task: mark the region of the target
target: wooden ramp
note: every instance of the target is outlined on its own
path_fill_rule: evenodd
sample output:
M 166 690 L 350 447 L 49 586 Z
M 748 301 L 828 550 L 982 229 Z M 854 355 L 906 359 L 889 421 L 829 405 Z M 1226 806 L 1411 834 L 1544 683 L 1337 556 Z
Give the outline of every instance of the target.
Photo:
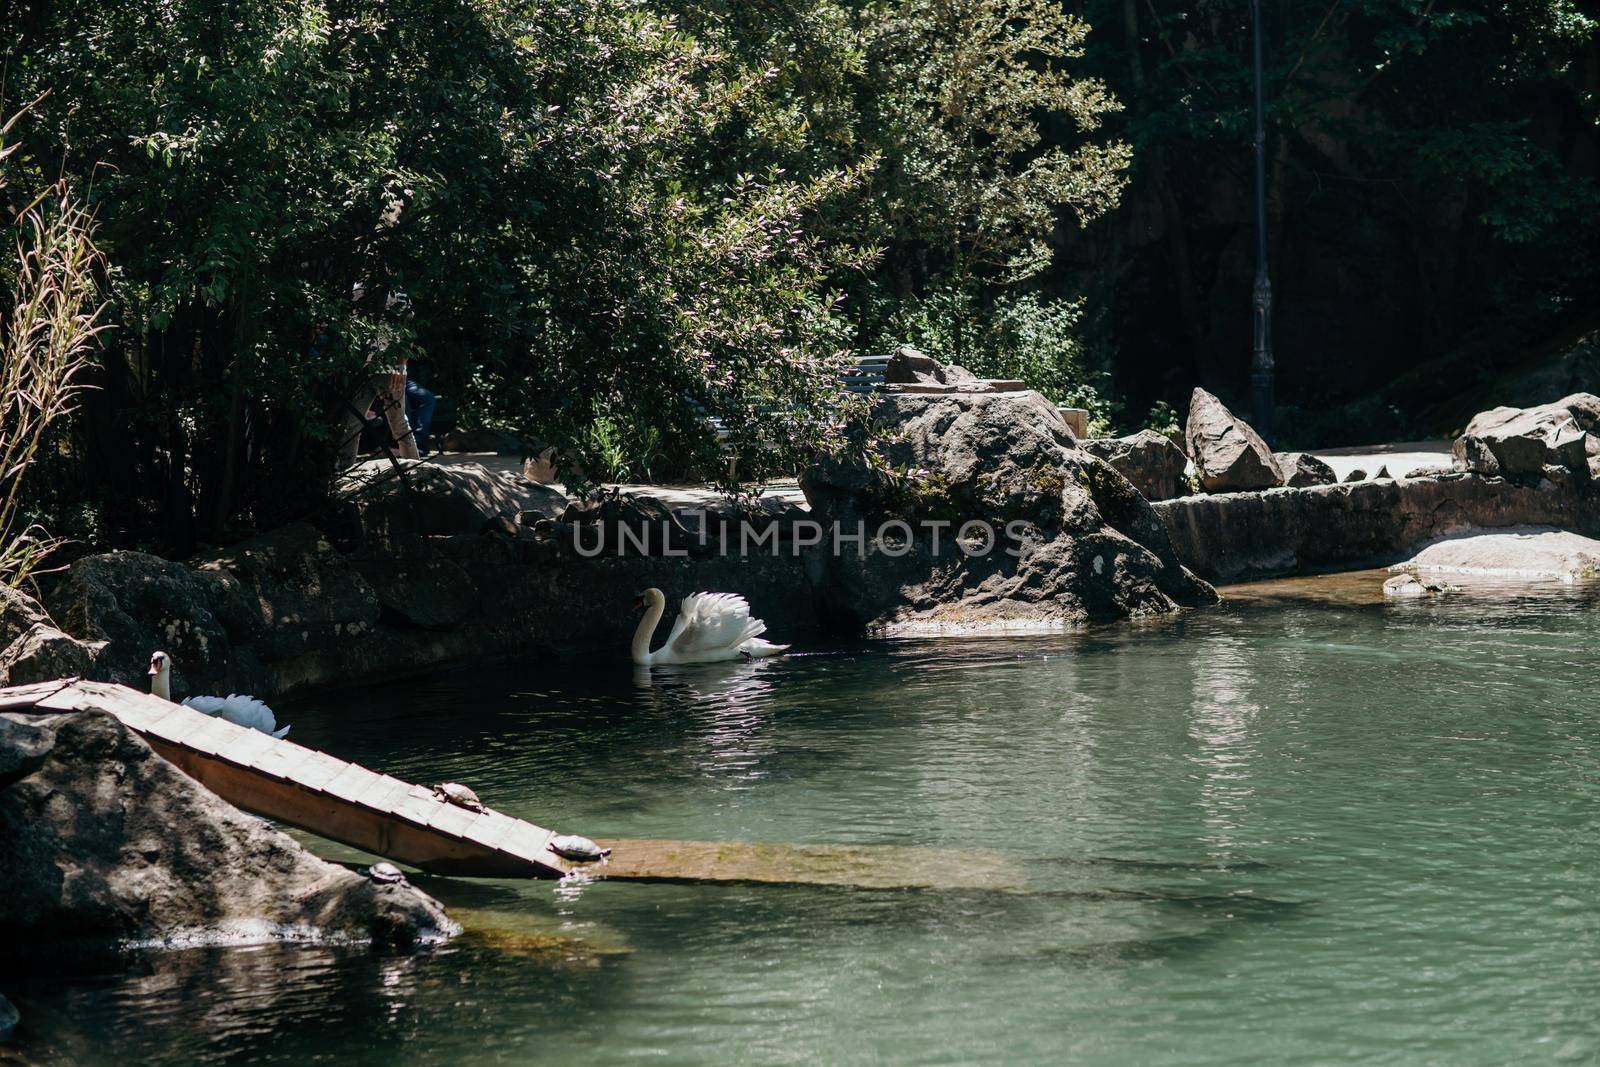
M 72 680 L 0 690 L 0 710 L 47 712 L 99 710 L 115 715 L 166 759 L 239 808 L 429 872 L 486 877 L 561 878 L 588 865 L 569 861 L 548 850 L 553 831 L 492 811 L 476 812 L 439 800 L 428 787 L 410 783 L 120 685 Z

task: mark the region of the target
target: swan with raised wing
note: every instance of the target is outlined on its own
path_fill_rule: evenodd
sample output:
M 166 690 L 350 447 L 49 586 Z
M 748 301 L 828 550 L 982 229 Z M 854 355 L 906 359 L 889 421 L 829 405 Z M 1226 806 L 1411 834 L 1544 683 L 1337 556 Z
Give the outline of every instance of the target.
M 183 705 L 204 714 L 219 718 L 281 738 L 289 732 L 290 726 L 278 727 L 274 713 L 265 703 L 253 697 L 231 693 L 228 697 L 208 696 L 193 696 L 182 701 Z M 151 694 L 171 702 L 171 660 L 166 652 L 157 651 L 152 653 L 149 666 L 150 688 Z
M 729 593 L 697 593 L 684 598 L 677 618 L 664 645 L 651 652 L 650 641 L 667 605 L 664 594 L 658 588 L 649 588 L 635 601 L 635 608 L 646 608 L 632 641 L 631 656 L 636 665 L 707 663 L 772 657 L 789 648 L 759 638 L 767 629 L 762 620 L 751 617 L 748 603 L 743 596 Z

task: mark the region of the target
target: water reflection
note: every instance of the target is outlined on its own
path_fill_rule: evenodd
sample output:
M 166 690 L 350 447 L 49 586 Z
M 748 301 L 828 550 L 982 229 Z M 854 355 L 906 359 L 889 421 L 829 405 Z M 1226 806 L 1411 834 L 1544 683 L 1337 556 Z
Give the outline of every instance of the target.
M 290 709 L 300 739 L 421 781 L 462 780 L 510 812 L 592 836 L 825 844 L 999 853 L 1026 873 L 1025 892 L 610 884 L 570 885 L 417 878 L 467 921 L 469 937 L 415 957 L 307 947 L 172 953 L 127 976 L 39 983 L 13 992 L 39 1035 L 28 1055 L 58 1063 L 336 1060 L 342 1064 L 522 1062 L 560 1054 L 669 1063 L 990 1061 L 1182 1064 L 1392 1062 L 1472 1064 L 1596 1059 L 1600 929 L 1600 718 L 1594 711 L 1592 588 L 1386 604 L 1378 581 L 1321 602 L 1305 583 L 1218 609 L 1052 637 L 864 644 L 758 663 L 599 672 L 581 662 L 473 672 Z

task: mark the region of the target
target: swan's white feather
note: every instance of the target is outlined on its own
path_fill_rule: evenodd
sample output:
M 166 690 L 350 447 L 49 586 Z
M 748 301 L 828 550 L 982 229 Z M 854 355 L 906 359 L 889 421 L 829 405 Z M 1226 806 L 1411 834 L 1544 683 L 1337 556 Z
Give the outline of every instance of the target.
M 751 617 L 748 602 L 739 594 L 702 592 L 683 598 L 680 613 L 666 646 L 676 655 L 685 656 L 716 651 L 737 651 L 749 640 L 765 632 L 766 626 L 763 621 Z
M 227 720 L 241 726 L 257 730 L 278 738 L 284 737 L 289 731 L 289 726 L 278 728 L 274 713 L 263 701 L 246 695 L 231 694 L 226 697 L 210 696 L 195 696 L 183 700 L 184 705 L 202 713 Z

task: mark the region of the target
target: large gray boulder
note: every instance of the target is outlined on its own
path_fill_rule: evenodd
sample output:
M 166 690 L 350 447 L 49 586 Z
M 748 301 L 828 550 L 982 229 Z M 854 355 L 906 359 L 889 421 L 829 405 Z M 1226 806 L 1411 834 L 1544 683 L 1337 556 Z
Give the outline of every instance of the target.
M 886 384 L 959 385 L 974 385 L 980 381 L 977 376 L 959 365 L 942 363 L 910 346 L 901 346 L 885 363 L 884 380 Z
M 1185 495 L 1188 488 L 1185 478 L 1188 458 L 1171 439 L 1156 431 L 1147 429 L 1126 437 L 1089 439 L 1080 443 L 1086 451 L 1104 460 L 1126 478 L 1150 501 L 1165 500 Z
M 228 692 L 232 663 L 227 632 L 217 617 L 204 588 L 187 566 L 146 553 L 120 550 L 79 559 L 47 589 L 46 603 L 60 630 L 83 642 L 106 643 L 96 658 L 94 676 L 144 689 L 150 652 L 161 648 L 174 657 L 174 689 L 178 692 Z
M 437 902 L 409 885 L 379 885 L 342 867 L 320 860 L 264 821 L 238 811 L 161 758 L 114 717 L 101 711 L 48 715 L 0 714 L 0 787 L 0 947 L 8 957 L 97 950 L 126 943 L 180 944 L 209 939 L 253 941 L 298 938 L 368 939 L 387 944 L 404 944 L 454 933 L 457 929 Z
M 1321 485 L 1335 484 L 1338 480 L 1336 473 L 1330 465 L 1313 455 L 1306 453 L 1280 453 L 1275 456 L 1280 470 L 1284 476 L 1284 485 L 1299 488 Z
M 1205 492 L 1220 493 L 1267 489 L 1284 484 L 1285 478 L 1272 451 L 1254 429 L 1237 417 L 1216 397 L 1198 386 L 1193 392 L 1185 430 L 1186 451 L 1193 460 L 1200 483 Z
M 1475 415 L 1462 435 L 1452 445 L 1455 469 L 1491 476 L 1542 475 L 1548 466 L 1589 476 L 1590 458 L 1600 450 L 1591 435 L 1600 421 L 1600 397 L 1587 393 L 1575 393 L 1556 402 L 1529 408 L 1498 407 Z
M 96 672 L 96 660 L 105 648 L 104 642 L 85 642 L 74 638 L 48 623 L 41 623 L 31 628 L 0 652 L 0 685 L 20 685 L 71 677 L 88 677 Z
M 192 565 L 193 578 L 205 595 L 206 602 L 234 645 L 248 645 L 265 660 L 276 659 L 370 633 L 380 619 L 381 603 L 373 588 L 315 528 L 299 522 L 259 535 Z
M 0 648 L 10 644 L 35 626 L 52 623 L 43 607 L 35 600 L 20 590 L 0 585 Z
M 507 471 L 495 470 L 473 463 L 444 466 L 425 461 L 410 461 L 397 466 L 386 461 L 367 461 L 349 469 L 335 485 L 334 495 L 348 524 L 366 550 L 402 555 L 430 554 L 427 538 L 443 536 L 475 536 L 487 530 L 515 529 L 523 515 L 532 514 L 555 520 L 569 503 L 560 491 Z
M 57 628 L 39 603 L 19 590 L 0 586 L 0 685 L 19 685 L 71 676 L 86 676 L 94 672 L 96 659 L 104 647 L 103 643 L 78 641 Z
M 866 531 L 864 548 L 848 543 L 819 553 L 818 593 L 833 620 L 873 629 L 910 631 L 1005 627 L 1046 628 L 1092 619 L 1171 610 L 1175 605 L 1212 602 L 1216 593 L 1178 564 L 1159 519 L 1139 492 L 1110 465 L 1081 449 L 1047 399 L 1027 391 L 1014 393 L 893 394 L 876 400 L 873 422 L 884 427 L 883 466 L 840 456 L 819 462 L 801 474 L 801 485 L 826 538 Z M 993 529 L 997 543 L 985 552 L 981 528 Z M 889 534 L 895 521 L 909 525 L 911 538 Z M 969 543 L 958 547 L 955 536 L 971 521 Z M 936 548 L 932 530 L 942 531 Z

